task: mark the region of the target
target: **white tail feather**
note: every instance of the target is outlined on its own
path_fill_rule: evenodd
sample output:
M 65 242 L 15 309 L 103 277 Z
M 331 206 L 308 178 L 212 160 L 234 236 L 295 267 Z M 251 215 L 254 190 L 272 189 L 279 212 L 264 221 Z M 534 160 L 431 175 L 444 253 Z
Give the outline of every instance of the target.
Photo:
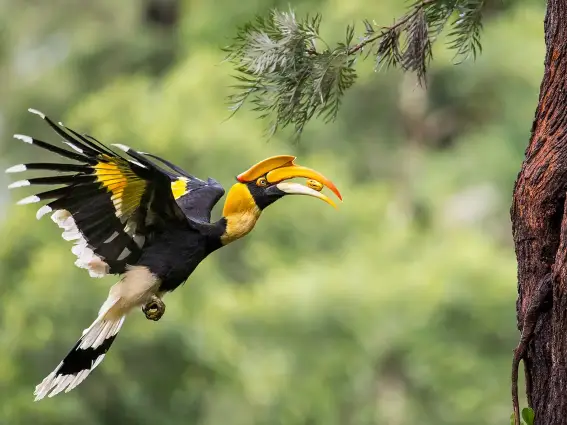
M 63 391 L 68 392 L 81 383 L 102 361 L 113 340 L 107 342 L 106 347 L 100 347 L 109 339 L 115 337 L 121 328 L 125 319 L 117 304 L 121 298 L 110 295 L 102 306 L 96 319 L 89 328 L 85 329 L 78 343 L 52 373 L 47 376 L 36 388 L 34 393 L 36 402 L 46 396 L 52 397 Z M 88 348 L 93 357 L 85 362 L 85 352 Z
M 120 329 L 125 318 L 125 315 L 117 314 L 111 311 L 121 298 L 111 296 L 113 295 L 111 294 L 100 308 L 97 319 L 92 323 L 90 327 L 84 330 L 79 345 L 78 349 L 96 348 L 100 346 L 104 341 L 106 339 L 117 334 Z

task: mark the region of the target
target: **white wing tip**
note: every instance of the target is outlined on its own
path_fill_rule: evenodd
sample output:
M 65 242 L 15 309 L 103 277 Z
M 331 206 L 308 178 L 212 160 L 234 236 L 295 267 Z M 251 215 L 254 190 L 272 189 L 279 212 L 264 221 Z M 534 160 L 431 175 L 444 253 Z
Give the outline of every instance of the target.
M 125 152 L 128 152 L 130 149 L 131 148 L 127 146 L 122 144 L 112 144 L 112 145 L 117 147 Z
M 131 164 L 132 163 L 138 166 L 143 168 L 147 168 L 146 166 L 135 160 L 130 159 L 128 160 Z
M 22 141 L 29 144 L 33 144 L 33 139 L 32 137 L 20 134 L 14 134 L 14 138 Z
M 27 204 L 36 203 L 40 201 L 40 199 L 38 196 L 34 195 L 24 198 L 17 202 L 17 205 L 23 205 Z
M 29 112 L 36 115 L 40 116 L 43 119 L 45 119 L 45 114 L 35 109 L 31 108 L 29 108 L 28 111 Z
M 5 173 L 16 173 L 26 171 L 27 167 L 23 164 L 19 164 L 14 166 L 13 166 L 5 170 Z
M 70 142 L 63 142 L 74 150 L 80 153 L 83 153 L 83 150 L 72 143 Z
M 22 187 L 29 186 L 30 184 L 31 183 L 27 180 L 21 180 L 13 183 L 8 186 L 8 189 L 12 189 Z
M 49 213 L 53 210 L 52 209 L 50 206 L 46 205 L 44 205 L 37 211 L 36 216 L 37 220 L 41 219 L 44 215 Z

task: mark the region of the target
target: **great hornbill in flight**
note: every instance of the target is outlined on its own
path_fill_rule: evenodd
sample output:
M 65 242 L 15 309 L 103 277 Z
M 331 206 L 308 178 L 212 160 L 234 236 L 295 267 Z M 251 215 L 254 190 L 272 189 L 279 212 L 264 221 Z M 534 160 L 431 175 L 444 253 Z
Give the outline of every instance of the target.
M 159 320 L 166 310 L 162 297 L 182 284 L 208 254 L 250 233 L 265 207 L 288 194 L 313 196 L 335 206 L 332 200 L 320 192 L 325 185 L 342 199 L 334 184 L 317 171 L 295 164 L 295 157 L 284 155 L 267 158 L 237 176 L 237 181 L 228 192 L 221 219 L 211 222 L 211 210 L 226 191 L 212 177 L 205 181 L 191 175 L 165 159 L 118 144 L 114 145 L 127 155 L 121 154 L 87 134 L 81 134 L 61 124 L 56 124 L 41 112 L 29 109 L 47 122 L 71 149 L 65 149 L 29 136 L 15 135 L 16 139 L 37 146 L 74 161 L 74 163 L 27 163 L 11 167 L 5 172 L 14 173 L 30 170 L 49 170 L 68 174 L 31 178 L 14 182 L 8 187 L 15 188 L 33 185 L 62 185 L 57 188 L 23 198 L 18 205 L 50 201 L 37 210 L 37 219 L 47 214 L 63 229 L 62 238 L 74 242 L 72 252 L 78 257 L 74 265 L 88 270 L 91 277 L 102 277 L 109 274 L 121 275 L 121 279 L 111 287 L 108 297 L 99 310 L 98 316 L 59 365 L 35 389 L 35 400 L 69 391 L 78 386 L 103 359 L 117 335 L 128 313 L 140 306 L 148 319 Z M 286 181 L 297 177 L 307 178 L 307 185 Z

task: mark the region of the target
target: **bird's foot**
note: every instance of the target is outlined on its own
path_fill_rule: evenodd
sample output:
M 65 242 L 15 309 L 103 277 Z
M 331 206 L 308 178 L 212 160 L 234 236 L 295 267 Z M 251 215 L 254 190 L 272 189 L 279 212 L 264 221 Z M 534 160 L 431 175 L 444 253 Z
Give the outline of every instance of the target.
M 164 313 L 166 307 L 164 302 L 157 296 L 153 295 L 151 299 L 142 307 L 142 311 L 143 311 L 147 319 L 150 320 L 156 321 L 160 320 Z

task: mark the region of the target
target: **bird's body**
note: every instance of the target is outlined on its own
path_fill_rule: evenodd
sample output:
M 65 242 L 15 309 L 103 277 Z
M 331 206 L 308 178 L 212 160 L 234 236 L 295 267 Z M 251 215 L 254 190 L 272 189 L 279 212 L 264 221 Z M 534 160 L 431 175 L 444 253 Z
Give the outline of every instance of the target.
M 266 207 L 287 194 L 298 194 L 316 197 L 334 205 L 328 197 L 308 187 L 283 181 L 296 177 L 307 177 L 330 188 L 340 197 L 339 192 L 330 181 L 316 171 L 295 165 L 291 156 L 278 156 L 262 161 L 237 177 L 238 182 L 228 191 L 221 218 L 211 222 L 211 210 L 226 192 L 217 181 L 211 178 L 206 181 L 196 178 L 173 164 L 152 154 L 138 152 L 124 145 L 114 145 L 128 155 L 124 157 L 92 137 L 55 123 L 39 111 L 29 110 L 45 120 L 61 136 L 72 151 L 24 135 L 15 135 L 17 139 L 60 155 L 77 163 L 33 163 L 17 165 L 8 169 L 9 173 L 37 170 L 75 173 L 21 180 L 11 184 L 9 188 L 57 184 L 63 186 L 24 198 L 18 203 L 26 204 L 50 200 L 36 212 L 38 219 L 47 214 L 63 229 L 63 239 L 75 242 L 71 252 L 77 256 L 76 265 L 87 270 L 91 277 L 102 277 L 113 273 L 121 278 L 111 289 L 95 320 L 56 369 L 35 388 L 36 400 L 74 389 L 101 362 L 115 339 L 129 313 L 141 307 L 148 319 L 159 320 L 166 309 L 161 297 L 181 286 L 209 254 L 249 233 Z
M 146 267 L 154 273 L 160 281 L 159 292 L 171 292 L 188 279 L 190 275 L 204 258 L 212 252 L 220 247 L 220 238 L 202 234 L 198 231 L 190 229 L 167 229 L 162 233 L 158 234 L 142 254 L 136 265 Z M 183 261 L 179 261 L 182 257 Z

